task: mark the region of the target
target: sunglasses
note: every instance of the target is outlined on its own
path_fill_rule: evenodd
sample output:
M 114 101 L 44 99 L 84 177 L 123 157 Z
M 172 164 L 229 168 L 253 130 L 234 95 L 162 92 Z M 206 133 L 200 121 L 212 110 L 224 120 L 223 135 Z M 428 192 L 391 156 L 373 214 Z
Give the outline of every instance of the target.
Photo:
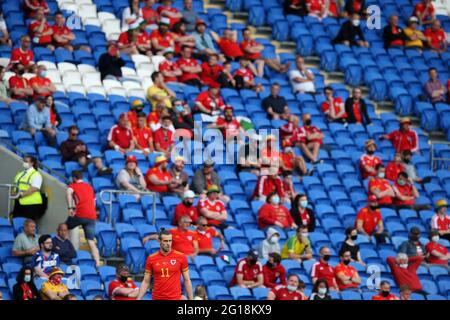
M 207 227 L 207 224 L 200 224 L 197 226 Z

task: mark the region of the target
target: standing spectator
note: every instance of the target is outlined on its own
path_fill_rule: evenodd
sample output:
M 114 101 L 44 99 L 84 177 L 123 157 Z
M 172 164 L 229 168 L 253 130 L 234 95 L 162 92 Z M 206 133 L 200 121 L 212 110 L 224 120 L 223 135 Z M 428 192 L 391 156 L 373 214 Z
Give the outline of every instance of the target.
M 335 271 L 337 283 L 340 291 L 348 289 L 354 289 L 358 288 L 361 283 L 361 279 L 357 271 L 354 267 L 350 265 L 351 261 L 351 251 L 341 251 L 340 256 L 341 262 L 335 267 Z
M 262 100 L 262 107 L 268 114 L 269 119 L 281 119 L 288 120 L 290 114 L 287 102 L 284 97 L 279 95 L 280 91 L 280 85 L 275 81 L 271 86 L 270 94 Z
M 174 39 L 175 45 L 175 52 L 178 54 L 182 54 L 182 48 L 185 46 L 191 48 L 191 54 L 195 47 L 195 40 L 192 35 L 188 34 L 186 29 L 186 25 L 184 21 L 183 20 L 178 22 L 177 22 L 172 29 L 172 34 Z
M 258 226 L 260 229 L 264 229 L 270 226 L 275 226 L 280 228 L 285 229 L 289 228 L 296 229 L 297 227 L 287 208 L 280 203 L 280 198 L 275 192 L 271 192 L 266 199 L 266 203 L 259 208 L 258 217 Z
M 259 201 L 267 201 L 267 198 L 273 193 L 279 196 L 280 202 L 284 202 L 288 200 L 284 191 L 283 182 L 279 176 L 277 167 L 271 167 L 268 175 L 259 175 L 253 194 L 252 198 Z
M 214 168 L 215 164 L 214 160 L 209 158 L 204 161 L 203 168 L 196 171 L 192 179 L 192 189 L 196 194 L 200 195 L 200 199 L 207 197 L 206 196 L 208 187 L 213 185 L 217 186 L 221 185 L 221 181 L 219 176 L 217 172 L 216 172 Z M 219 194 L 219 198 L 225 203 L 229 202 L 230 198 L 222 194 Z
M 73 183 L 69 185 L 66 196 L 68 205 L 68 217 L 66 221 L 69 230 L 73 230 L 79 226 L 82 226 L 90 251 L 95 261 L 96 267 L 100 266 L 100 258 L 98 249 L 95 240 L 95 227 L 97 218 L 97 214 L 95 204 L 95 194 L 91 185 L 83 181 L 83 173 L 80 171 L 73 171 L 72 174 Z
M 394 194 L 395 192 L 394 204 L 397 209 L 415 209 L 415 200 L 419 197 L 419 193 L 414 184 L 409 179 L 407 173 L 403 172 L 398 173 L 398 177 L 393 186 Z
M 400 300 L 411 300 L 411 296 L 412 292 L 408 285 L 403 285 L 401 286 L 400 287 Z
M 60 150 L 62 158 L 63 163 L 70 161 L 78 162 L 77 163 L 84 168 L 86 168 L 88 164 L 89 151 L 86 145 L 83 141 L 79 140 L 78 137 L 79 130 L 77 126 L 74 125 L 69 127 L 68 132 L 69 130 L 69 135 L 67 140 L 63 142 L 60 146 Z
M 306 67 L 304 62 L 304 58 L 300 56 L 297 56 L 295 62 L 296 60 L 296 69 L 289 71 L 289 79 L 291 83 L 293 90 L 294 94 L 301 93 L 315 93 L 316 92 L 314 81 L 315 77 L 312 71 Z
M 8 104 L 15 101 L 15 100 L 10 98 L 10 93 L 6 85 L 5 76 L 5 67 L 1 66 L 0 67 L 0 102 L 4 102 L 7 104 Z
M 160 55 L 167 49 L 171 48 L 175 51 L 175 43 L 173 35 L 169 30 L 169 23 L 170 23 L 169 19 L 161 17 L 158 25 L 158 29 L 153 30 L 150 35 L 152 48 L 153 50 L 153 54 Z
M 57 230 L 57 235 L 53 237 L 52 242 L 53 244 L 52 249 L 57 255 L 58 253 L 59 258 L 64 264 L 69 265 L 73 265 L 73 259 L 77 257 L 77 254 L 75 249 L 69 238 L 69 232 L 68 227 L 66 223 L 59 223 Z
M 193 1 L 191 0 L 184 0 L 183 2 L 184 6 L 182 12 L 181 10 L 182 18 L 186 23 L 186 30 L 191 33 L 195 30 L 195 26 L 197 21 L 200 20 L 200 16 L 197 12 L 193 10 Z
M 40 291 L 42 300 L 63 300 L 69 294 L 69 290 L 66 285 L 62 281 L 64 273 L 60 268 L 56 267 L 50 271 L 48 277 L 48 281 L 43 284 Z
M 162 6 L 158 7 L 157 11 L 160 15 L 161 18 L 165 18 L 169 19 L 170 23 L 170 28 L 173 28 L 174 25 L 181 20 L 182 16 L 182 15 L 177 9 L 172 6 L 173 3 L 172 0 L 163 0 L 161 1 L 161 5 Z
M 403 47 L 407 38 L 402 28 L 398 26 L 398 15 L 392 15 L 389 19 L 388 25 L 383 29 L 383 35 L 384 47 L 385 49 Z
M 194 292 L 194 300 L 208 300 L 208 299 L 205 286 L 201 285 L 197 285 Z M 188 0 L 190 1 L 192 0 Z
M 373 195 L 376 197 L 377 201 L 379 207 L 392 207 L 393 201 L 395 197 L 395 192 L 392 185 L 390 185 L 389 181 L 385 177 L 385 168 L 383 164 L 377 164 L 375 168 L 376 172 L 376 176 L 372 178 L 369 182 L 368 186 L 369 192 L 369 197 Z
M 352 96 L 347 99 L 345 103 L 345 107 L 346 113 L 348 117 L 347 119 L 348 123 L 358 123 L 364 126 L 371 124 L 371 121 L 368 114 L 367 105 L 365 101 L 361 96 L 361 89 L 356 87 L 352 92 Z
M 433 103 L 444 102 L 445 104 L 446 100 L 446 96 L 447 90 L 446 88 L 439 79 L 438 76 L 436 68 L 430 68 L 429 71 L 429 75 L 430 79 L 426 82 L 425 86 L 425 90 L 427 94 L 429 100 Z
M 193 135 L 194 123 L 189 106 L 180 100 L 176 99 L 173 104 L 173 108 L 170 111 L 171 120 L 175 129 L 181 129 L 188 130 L 191 136 Z
M 108 136 L 108 143 L 110 148 L 122 153 L 125 154 L 134 150 L 135 148 L 135 143 L 133 139 L 133 134 L 132 130 L 128 127 L 128 117 L 126 113 L 120 113 L 118 124 L 114 125 L 110 130 Z
M 48 108 L 46 108 L 46 103 L 44 98 L 38 97 L 34 104 L 30 105 L 27 110 L 25 116 L 21 125 L 21 130 L 27 131 L 34 137 L 37 131 L 40 131 L 45 137 L 47 141 L 50 146 L 56 146 L 56 130 L 52 125 L 50 121 L 50 112 Z
M 303 127 L 300 128 L 298 134 L 298 141 L 300 145 L 300 148 L 303 153 L 313 164 L 317 164 L 322 162 L 323 160 L 318 159 L 319 155 L 320 148 L 323 143 L 324 135 L 320 129 L 312 124 L 311 115 L 307 113 L 303 113 L 302 116 Z
M 300 289 L 301 283 L 299 276 L 295 274 L 288 275 L 287 285 L 278 285 L 274 287 L 269 291 L 268 295 L 267 300 L 307 300 L 307 297 L 302 293 Z
M 147 186 L 143 174 L 141 170 L 138 166 L 138 162 L 136 156 L 130 155 L 132 156 L 127 156 L 126 160 L 125 169 L 120 170 L 116 178 L 116 184 L 118 189 L 123 190 L 134 192 L 138 192 L 145 191 Z
M 389 291 L 391 291 L 391 287 L 389 282 L 384 280 L 380 282 L 380 289 L 378 294 L 373 296 L 372 299 L 373 300 L 398 300 L 400 299 Z
M 417 270 L 420 265 L 423 261 L 423 257 L 419 256 L 408 258 L 407 254 L 403 253 L 398 253 L 396 257 L 388 257 L 386 261 L 390 268 L 395 281 L 397 286 L 408 285 L 413 292 L 424 293 L 422 290 L 422 286 L 419 279 L 417 275 Z
M 12 41 L 9 35 L 6 23 L 3 17 L 3 13 L 0 13 L 0 45 L 5 45 L 11 47 L 12 47 Z
M 174 180 L 168 168 L 168 159 L 163 155 L 161 155 L 156 158 L 154 167 L 148 170 L 145 176 L 145 180 L 148 190 L 159 193 L 168 193 L 178 186 L 178 182 Z
M 209 31 L 213 39 L 218 45 L 222 53 L 223 53 L 227 60 L 236 61 L 243 57 L 244 55 L 238 43 L 238 35 L 237 30 L 233 30 L 227 27 L 223 32 L 223 37 L 219 37 L 214 31 Z M 254 73 L 257 73 L 253 68 Z
M 446 215 L 447 209 L 449 205 L 445 199 L 441 199 L 436 202 L 435 206 L 436 214 L 432 217 L 431 222 L 431 228 L 438 231 L 440 237 L 450 241 L 450 216 Z
M 149 154 L 154 152 L 153 135 L 151 130 L 146 124 L 146 120 L 147 116 L 142 111 L 138 115 L 138 122 L 137 127 L 133 128 L 133 133 L 134 141 L 136 148 L 136 152 L 140 152 L 144 154 L 144 156 L 148 156 Z
M 29 24 L 29 36 L 33 39 L 33 43 L 34 47 L 45 47 L 53 52 L 55 48 L 52 43 L 53 29 L 48 23 L 44 13 L 44 9 L 38 9 L 36 12 L 35 20 Z
M 281 254 L 282 259 L 289 259 L 298 261 L 300 263 L 305 260 L 309 260 L 313 259 L 311 243 L 308 237 L 308 229 L 304 226 L 300 226 L 297 230 L 296 234 L 290 237 L 284 245 L 282 249 Z
M 280 254 L 281 250 L 279 242 L 280 238 L 280 234 L 278 230 L 270 226 L 267 230 L 267 234 L 266 239 L 263 240 L 260 245 L 259 252 L 260 256 L 264 259 L 268 260 L 269 258 L 269 254 L 274 253 L 276 253 Z
M 332 42 L 334 44 L 341 44 L 349 46 L 369 47 L 369 43 L 366 40 L 363 32 L 360 26 L 360 15 L 357 13 L 353 13 L 350 18 L 350 19 L 345 22 L 342 25 L 336 37 Z
M 53 31 L 53 43 L 56 48 L 63 48 L 70 51 L 74 50 L 73 44 L 72 46 L 71 41 L 75 40 L 75 35 L 72 30 L 67 27 L 65 18 L 61 11 L 55 12 L 55 19 L 54 17 L 55 22 L 52 27 Z M 82 46 L 79 48 L 85 51 L 91 52 L 90 47 L 86 46 Z
M 164 81 L 164 77 L 162 73 L 158 72 L 154 72 L 151 76 L 153 83 L 154 84 L 147 89 L 147 97 L 150 102 L 152 106 L 153 110 L 155 110 L 158 103 L 163 103 L 168 109 L 172 108 L 171 99 L 176 97 L 176 93 L 167 87 Z
M 386 243 L 387 232 L 384 231 L 384 227 L 380 210 L 379 211 L 377 198 L 373 195 L 368 197 L 368 206 L 363 208 L 358 212 L 355 224 L 355 226 L 359 234 L 366 235 L 370 241 L 373 235 L 378 243 Z
M 117 46 L 114 42 L 107 42 L 107 51 L 100 56 L 98 64 L 98 69 L 101 75 L 101 80 L 107 79 L 118 80 L 122 80 L 122 73 L 121 68 L 125 66 L 125 62 L 120 56 L 120 52 Z
M 265 89 L 261 84 L 255 84 L 254 77 L 254 72 L 252 71 L 251 64 L 247 58 L 244 56 L 239 59 L 239 68 L 235 71 L 234 76 L 235 81 L 236 79 L 236 89 L 239 90 L 245 89 L 254 90 L 257 94 Z
M 145 3 L 143 8 L 142 9 L 142 17 L 144 20 L 146 24 L 146 31 L 150 33 L 152 31 L 158 28 L 158 23 L 160 18 L 159 13 L 155 10 L 153 8 L 155 4 L 155 0 L 145 0 L 144 3 Z
M 175 190 L 173 191 L 177 193 L 179 197 L 183 197 L 184 193 L 189 190 L 189 178 L 188 174 L 184 171 L 185 160 L 182 156 L 177 156 L 174 160 L 170 172 L 174 180 L 178 182 L 178 188 L 174 189 Z
M 116 278 L 109 283 L 108 291 L 108 295 L 111 300 L 119 300 L 121 301 L 136 300 L 137 296 L 139 292 L 139 288 L 133 280 L 129 276 L 129 267 L 123 264 L 120 264 L 116 269 Z
M 210 185 L 207 189 L 207 197 L 199 201 L 198 206 L 198 213 L 208 219 L 208 225 L 214 226 L 222 230 L 227 228 L 228 226 L 226 222 L 228 218 L 228 214 L 224 204 L 219 198 L 220 188 L 216 185 Z
M 201 66 L 202 70 L 201 76 L 201 80 L 206 86 L 217 85 L 218 85 L 218 83 L 219 77 L 223 70 L 223 67 L 220 65 L 218 63 L 219 56 L 216 54 L 212 54 L 208 56 L 207 62 L 203 62 Z M 192 0 L 187 0 L 190 1 Z
M 333 88 L 329 86 L 324 88 L 324 93 L 326 100 L 322 104 L 321 109 L 322 107 L 322 112 L 326 115 L 329 122 L 334 122 L 346 124 L 348 116 L 346 112 L 345 105 L 341 97 L 334 96 L 333 92 Z
M 23 35 L 20 39 L 20 47 L 13 49 L 11 53 L 10 61 L 10 65 L 14 66 L 15 64 L 20 63 L 24 67 L 27 72 L 33 72 L 35 67 L 34 58 L 34 54 L 30 47 L 31 38 L 27 35 Z
M 197 51 L 197 54 L 201 57 L 203 61 L 206 61 L 208 57 L 213 54 L 219 54 L 214 44 L 214 40 L 210 32 L 206 33 L 206 23 L 202 20 L 197 20 L 195 27 L 195 31 L 192 35 L 195 40 L 195 47 Z
M 168 115 L 166 115 L 161 118 L 161 127 L 153 133 L 155 151 L 161 153 L 165 154 L 166 158 L 170 158 L 173 149 L 175 144 L 174 137 L 174 132 L 171 117 Z
M 354 227 L 348 227 L 345 231 L 346 238 L 341 247 L 340 252 L 350 252 L 351 256 L 351 261 L 359 263 L 365 267 L 366 265 L 361 258 L 360 249 L 359 245 L 354 242 L 358 239 L 358 230 Z
M 46 105 L 49 109 L 50 115 L 50 121 L 53 127 L 57 128 L 61 125 L 62 121 L 62 120 L 58 112 L 57 112 L 55 103 L 54 99 L 52 95 L 50 95 L 45 98 L 46 104 Z
M 308 232 L 314 232 L 316 225 L 316 220 L 315 215 L 312 209 L 308 207 L 308 198 L 306 194 L 298 194 L 295 198 L 290 209 L 290 213 L 294 221 L 297 226 L 305 226 Z
M 311 276 L 313 283 L 322 278 L 326 280 L 328 284 L 330 290 L 340 291 L 335 278 L 336 274 L 335 270 L 328 262 L 331 257 L 331 252 L 329 248 L 324 246 L 319 249 L 320 257 L 319 262 L 315 263 L 312 268 Z
M 404 167 L 402 164 L 402 154 L 397 152 L 396 152 L 394 156 L 394 160 L 388 163 L 385 170 L 385 178 L 391 181 L 396 181 L 398 178 L 399 173 L 403 172 L 404 171 Z
M 355 13 L 359 14 L 360 16 L 364 16 L 366 13 L 366 7 L 365 0 L 346 0 L 344 8 L 345 13 L 349 16 L 350 16 Z
M 427 243 L 425 247 L 426 251 L 426 256 L 428 264 L 438 265 L 443 266 L 449 269 L 448 264 L 449 259 L 450 261 L 450 255 L 446 247 L 439 243 L 440 236 L 438 230 L 431 230 L 429 234 L 429 238 L 430 242 Z
M 177 64 L 181 70 L 182 74 L 179 78 L 179 82 L 181 82 L 188 85 L 195 86 L 201 89 L 202 85 L 200 78 L 200 74 L 203 70 L 196 60 L 192 58 L 192 48 L 188 46 L 184 45 L 181 49 L 181 58 L 177 62 Z
M 59 267 L 60 261 L 59 255 L 52 250 L 53 248 L 52 236 L 46 234 L 39 237 L 38 243 L 39 243 L 40 250 L 33 255 L 31 265 L 34 270 L 35 276 L 45 279 L 49 279 L 49 274 L 54 267 Z
M 194 223 L 196 223 L 198 218 L 198 212 L 196 206 L 194 206 L 195 193 L 190 190 L 188 190 L 184 192 L 184 193 L 182 202 L 178 204 L 175 208 L 175 211 L 172 225 L 176 225 L 178 224 L 178 220 L 183 216 L 189 216 Z
M 413 152 L 418 152 L 419 148 L 418 141 L 418 136 L 416 132 L 410 128 L 411 124 L 411 120 L 408 118 L 401 118 L 400 121 L 400 126 L 399 130 L 392 131 L 392 132 L 386 135 L 382 135 L 379 139 L 382 140 L 386 139 L 391 141 L 395 150 L 400 153 L 407 150 Z
M 284 267 L 281 263 L 281 257 L 279 253 L 270 253 L 268 259 L 267 263 L 263 266 L 264 286 L 272 289 L 280 285 L 286 286 L 286 271 Z
M 378 157 L 374 155 L 377 147 L 375 141 L 372 139 L 370 139 L 365 142 L 364 147 L 365 145 L 366 154 L 361 155 L 359 162 L 360 171 L 363 179 L 367 179 L 367 178 L 376 176 L 376 168 L 378 164 L 382 164 L 382 160 Z
M 17 301 L 34 300 L 41 300 L 38 289 L 36 287 L 33 280 L 33 269 L 28 266 L 24 266 L 19 272 L 16 277 L 16 283 L 13 287 L 13 299 Z
M 143 12 L 141 8 L 140 7 L 140 0 L 129 0 L 129 6 L 124 8 L 122 14 L 121 29 L 124 31 L 128 31 L 131 24 L 138 20 L 139 18 L 143 16 Z
M 435 51 L 441 54 L 447 51 L 447 47 L 446 34 L 443 28 L 441 28 L 441 24 L 440 20 L 436 19 L 432 23 L 431 27 L 427 28 L 424 33 L 425 37 L 427 37 L 429 45 L 431 50 Z
M 163 51 L 163 54 L 166 59 L 159 65 L 159 72 L 161 72 L 164 78 L 164 82 L 166 83 L 171 82 L 179 82 L 178 79 L 183 73 L 178 63 L 177 63 L 173 60 L 174 56 L 174 52 L 172 48 L 169 47 Z
M 408 49 L 415 49 L 421 51 L 423 48 L 425 43 L 428 43 L 428 40 L 423 33 L 423 32 L 417 29 L 419 21 L 420 20 L 416 17 L 414 16 L 408 19 L 407 27 L 404 30 L 404 34 L 405 34 L 407 38 L 405 42 L 405 47 Z
M 264 282 L 263 269 L 262 265 L 260 261 L 258 261 L 259 256 L 257 250 L 249 250 L 247 257 L 239 261 L 236 267 L 234 275 L 228 287 L 238 286 L 243 288 L 254 289 L 252 288 L 264 287 Z
M 323 279 L 318 279 L 314 284 L 311 296 L 310 295 L 309 300 L 332 300 L 331 296 L 327 293 L 329 293 L 329 288 L 327 280 Z
M 194 112 L 200 112 L 211 116 L 219 114 L 221 110 L 225 109 L 225 104 L 220 94 L 220 85 L 212 83 L 209 87 L 208 91 L 204 91 L 200 93 L 196 98 L 195 103 Z
M 12 99 L 19 100 L 26 102 L 30 102 L 34 94 L 34 90 L 30 85 L 27 79 L 23 77 L 26 69 L 21 63 L 16 63 L 18 64 L 13 65 L 12 70 L 14 71 L 15 75 L 9 78 L 8 82 L 9 84 L 9 88 L 10 94 Z
M 204 254 L 209 255 L 214 257 L 218 255 L 219 252 L 225 248 L 225 243 L 223 235 L 213 227 L 208 227 L 208 220 L 204 216 L 200 216 L 197 220 L 197 226 L 196 235 L 198 240 L 199 254 Z M 213 241 L 214 236 L 220 240 L 220 245 L 218 250 L 214 249 L 212 240 Z
M 432 24 L 433 22 L 436 18 L 435 14 L 435 10 L 431 0 L 422 0 L 422 2 L 417 3 L 414 9 L 414 11 L 412 15 L 418 18 L 418 21 L 421 25 Z
M 36 223 L 31 219 L 25 219 L 23 227 L 23 232 L 18 235 L 15 239 L 14 244 L 12 250 L 12 256 L 17 257 L 22 257 L 25 264 L 30 264 L 35 253 L 37 253 L 40 249 L 38 240 L 39 236 L 36 232 Z

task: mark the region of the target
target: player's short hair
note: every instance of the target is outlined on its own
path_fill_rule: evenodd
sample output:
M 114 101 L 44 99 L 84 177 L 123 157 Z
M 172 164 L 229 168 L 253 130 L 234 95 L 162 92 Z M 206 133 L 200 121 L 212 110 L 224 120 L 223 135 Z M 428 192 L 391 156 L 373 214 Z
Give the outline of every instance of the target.
M 158 239 L 161 240 L 163 235 L 169 236 L 172 234 L 169 231 L 164 228 L 161 228 L 158 234 Z

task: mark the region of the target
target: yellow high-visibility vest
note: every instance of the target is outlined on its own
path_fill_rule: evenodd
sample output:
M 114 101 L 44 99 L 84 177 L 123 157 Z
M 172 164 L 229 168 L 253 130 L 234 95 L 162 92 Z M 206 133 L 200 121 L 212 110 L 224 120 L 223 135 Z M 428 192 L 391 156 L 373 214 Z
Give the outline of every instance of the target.
M 18 185 L 19 190 L 24 192 L 28 190 L 31 186 L 31 181 L 34 175 L 41 175 L 38 171 L 33 168 L 27 171 L 29 172 L 24 171 L 20 171 L 16 176 L 14 181 L 16 185 Z M 39 190 L 28 196 L 19 198 L 19 203 L 22 205 L 35 205 L 43 203 L 41 194 Z

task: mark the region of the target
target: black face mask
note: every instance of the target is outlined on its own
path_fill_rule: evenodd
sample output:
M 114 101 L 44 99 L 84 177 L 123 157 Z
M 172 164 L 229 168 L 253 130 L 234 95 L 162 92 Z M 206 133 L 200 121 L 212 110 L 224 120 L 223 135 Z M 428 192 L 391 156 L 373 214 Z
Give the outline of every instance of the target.
M 191 207 L 193 204 L 194 203 L 188 202 L 184 202 L 184 205 L 187 207 Z
M 329 261 L 331 257 L 331 255 L 323 255 L 323 257 L 322 257 L 324 261 Z
M 353 235 L 355 236 L 351 236 L 351 240 L 355 241 L 356 239 L 357 241 L 358 235 Z
M 267 265 L 271 270 L 274 266 L 275 265 L 269 262 L 267 262 Z
M 410 235 L 409 238 L 411 241 L 418 241 L 420 237 L 421 236 L 415 235 Z
M 251 265 L 255 265 L 257 262 L 257 258 L 253 258 L 255 259 L 249 259 L 249 261 Z
M 309 119 L 304 122 L 304 123 L 306 126 L 310 126 L 312 122 L 312 121 L 313 120 Z
M 373 211 L 379 208 L 377 207 L 379 206 L 370 206 L 370 209 Z
M 388 297 L 390 293 L 389 291 L 382 291 L 381 294 L 381 296 L 386 297 Z
M 410 163 L 410 159 L 404 159 L 403 161 L 408 164 Z
M 225 116 L 225 120 L 226 122 L 230 122 L 234 119 L 232 118 L 234 117 L 230 116 L 231 117 Z
M 120 281 L 125 283 L 126 281 L 127 283 L 128 277 L 124 276 L 123 276 L 121 274 L 120 279 Z
M 349 265 L 351 261 L 352 260 L 343 260 L 343 262 L 345 265 Z
M 372 150 L 369 151 L 367 151 L 367 154 L 372 155 L 376 152 Z

